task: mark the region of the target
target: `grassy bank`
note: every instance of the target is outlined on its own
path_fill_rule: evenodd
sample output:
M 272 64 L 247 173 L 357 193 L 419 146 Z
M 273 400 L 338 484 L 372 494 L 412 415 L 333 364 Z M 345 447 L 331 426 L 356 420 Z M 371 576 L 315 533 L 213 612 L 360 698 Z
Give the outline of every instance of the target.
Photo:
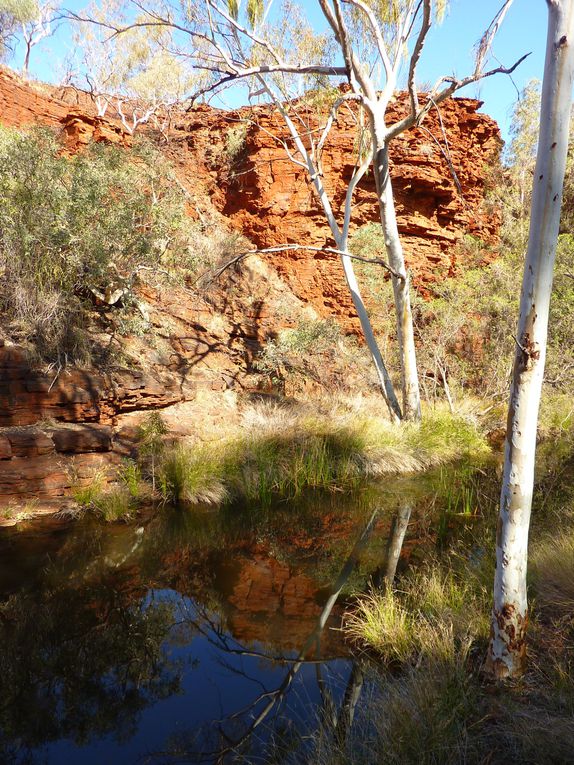
M 289 498 L 297 497 L 306 488 L 348 489 L 367 479 L 375 479 L 385 475 L 419 472 L 457 460 L 479 460 L 488 453 L 488 447 L 473 418 L 453 415 L 442 409 L 428 410 L 422 423 L 408 423 L 395 427 L 382 417 L 368 416 L 361 409 L 315 413 L 303 408 L 288 408 L 268 404 L 245 411 L 241 428 L 217 443 L 200 445 L 181 443 L 165 453 L 158 472 L 163 495 L 168 501 L 178 504 L 240 500 L 267 503 L 275 496 Z
M 531 545 L 529 667 L 524 679 L 496 686 L 483 671 L 488 639 L 492 577 L 492 529 L 466 548 L 459 547 L 417 571 L 410 571 L 391 589 L 362 596 L 347 617 L 345 632 L 362 657 L 370 691 L 363 698 L 356 727 L 343 742 L 324 729 L 317 732 L 315 761 L 319 763 L 454 763 L 570 763 L 574 746 L 574 548 L 574 505 L 570 497 L 562 506 L 562 523 L 567 525 L 558 535 L 549 533 L 557 520 L 549 515 L 539 519 Z

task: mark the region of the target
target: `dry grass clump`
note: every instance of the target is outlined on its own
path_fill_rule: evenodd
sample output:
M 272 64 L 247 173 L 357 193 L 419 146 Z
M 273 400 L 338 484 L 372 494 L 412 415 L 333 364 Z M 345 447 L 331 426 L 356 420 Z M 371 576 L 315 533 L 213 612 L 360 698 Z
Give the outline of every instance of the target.
M 281 406 L 274 403 L 249 407 L 244 411 L 241 424 L 236 432 L 217 444 L 197 446 L 179 446 L 164 456 L 160 480 L 166 498 L 176 503 L 217 502 L 232 498 L 250 501 L 269 502 L 272 496 L 295 497 L 308 488 L 350 488 L 366 478 L 376 478 L 384 475 L 421 471 L 457 459 L 475 459 L 486 454 L 488 449 L 474 422 L 441 410 L 429 412 L 424 422 L 394 426 L 381 416 L 370 416 L 356 406 L 337 406 L 327 412 L 309 405 Z
M 345 627 L 346 633 L 353 641 L 370 648 L 383 655 L 390 661 L 406 662 L 411 659 L 415 651 L 416 643 L 416 620 L 401 603 L 396 594 L 390 589 L 383 592 L 366 595 L 360 598 L 352 612 L 346 618 Z
M 193 446 L 182 443 L 167 451 L 163 456 L 158 472 L 158 481 L 163 497 L 177 505 L 188 504 L 220 504 L 227 498 L 227 491 L 221 475 L 223 466 L 221 461 L 215 454 L 212 448 L 205 446 Z
M 431 657 L 445 657 L 452 653 L 456 654 L 456 646 L 470 646 L 473 642 L 486 638 L 489 630 L 487 596 L 484 591 L 475 589 L 476 581 L 467 582 L 451 570 L 443 571 L 439 567 L 420 572 L 414 572 L 401 581 L 399 592 L 388 588 L 360 597 L 355 607 L 346 617 L 345 630 L 349 638 L 358 645 L 381 656 L 385 662 L 397 662 L 404 663 Z
M 420 572 L 413 571 L 399 582 L 399 591 L 388 590 L 363 597 L 345 622 L 348 636 L 383 661 L 368 672 L 372 684 L 370 697 L 357 707 L 359 718 L 351 734 L 342 741 L 335 736 L 316 735 L 316 763 L 399 763 L 403 765 L 446 763 L 569 763 L 574 745 L 574 651 L 572 647 L 572 610 L 566 615 L 566 603 L 571 603 L 573 566 L 568 561 L 562 577 L 555 576 L 559 559 L 569 560 L 572 550 L 571 539 L 564 535 L 559 539 L 554 556 L 548 542 L 537 551 L 534 580 L 540 603 L 553 610 L 553 618 L 535 609 L 530 638 L 529 670 L 523 681 L 499 687 L 484 682 L 480 669 L 489 627 L 490 594 L 470 571 L 467 579 L 462 568 L 450 569 L 436 562 Z M 550 583 L 548 591 L 538 589 L 547 575 Z
M 534 587 L 538 604 L 561 614 L 574 614 L 574 529 L 568 529 L 556 535 L 543 540 L 534 546 L 530 555 L 530 564 Z
M 458 648 L 448 634 L 441 635 L 437 632 L 441 649 L 433 658 L 417 668 L 412 668 L 404 675 L 389 683 L 383 691 L 381 702 L 381 714 L 377 716 L 375 725 L 378 754 L 383 762 L 390 763 L 420 765 L 440 763 L 456 764 L 473 761 L 472 752 L 474 746 L 468 731 L 468 721 L 476 717 L 479 706 L 479 695 L 476 680 L 468 671 L 468 643 Z
M 84 486 L 76 485 L 72 490 L 72 496 L 79 507 L 79 515 L 84 510 L 90 510 L 102 517 L 105 521 L 110 522 L 129 519 L 134 511 L 134 498 L 126 484 L 110 486 L 106 484 L 104 473 L 95 471 L 89 484 Z

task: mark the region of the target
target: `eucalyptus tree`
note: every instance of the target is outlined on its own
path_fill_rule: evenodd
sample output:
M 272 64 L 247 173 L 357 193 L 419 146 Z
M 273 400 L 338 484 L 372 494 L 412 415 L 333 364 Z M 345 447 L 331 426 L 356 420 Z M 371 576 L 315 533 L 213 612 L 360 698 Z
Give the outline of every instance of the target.
M 27 24 L 33 20 L 37 10 L 37 6 L 35 0 L 0 0 L 0 61 L 8 56 L 12 49 L 23 24 Z
M 389 149 L 393 139 L 413 126 L 419 126 L 430 112 L 462 87 L 498 72 L 511 72 L 517 65 L 485 70 L 490 48 L 511 0 L 507 0 L 481 38 L 473 71 L 467 77 L 442 76 L 424 97 L 417 88 L 417 69 L 432 23 L 443 15 L 446 0 L 317 0 L 327 31 L 318 33 L 305 15 L 302 5 L 292 0 L 246 0 L 206 0 L 176 5 L 167 0 L 133 0 L 138 13 L 129 25 L 108 24 L 114 37 L 134 27 L 170 28 L 183 47 L 181 51 L 196 69 L 210 73 L 210 82 L 195 94 L 197 98 L 244 83 L 251 103 L 259 97 L 274 105 L 283 119 L 286 133 L 272 136 L 294 165 L 304 170 L 326 218 L 343 270 L 392 420 L 420 418 L 420 400 L 408 275 L 401 245 L 389 168 Z M 380 218 L 388 261 L 383 264 L 391 276 L 395 302 L 397 335 L 401 365 L 402 410 L 378 347 L 353 268 L 353 255 L 348 249 L 355 188 L 371 168 L 374 174 Z M 356 122 L 356 150 L 352 172 L 338 213 L 325 179 L 322 157 L 331 129 L 341 109 L 350 109 Z M 388 106 L 398 90 L 399 74 L 404 67 L 407 74 L 407 107 L 404 116 L 393 122 L 388 119 Z M 309 120 L 305 95 L 318 92 L 330 104 L 325 117 Z M 346 89 L 334 87 L 346 81 Z
M 496 564 L 491 639 L 488 658 L 489 667 L 496 677 L 519 676 L 525 667 L 528 612 L 526 580 L 528 538 L 533 490 L 537 421 L 545 363 L 548 319 L 568 145 L 572 90 L 574 79 L 574 0 L 546 0 L 548 8 L 548 32 L 541 100 L 539 137 L 533 184 L 529 236 L 522 285 L 515 355 L 508 413 L 504 468 L 496 546 Z
M 79 60 L 77 85 L 86 89 L 90 94 L 98 115 L 102 117 L 114 112 L 131 135 L 141 125 L 151 121 L 166 135 L 173 108 L 181 103 L 193 80 L 182 61 L 169 50 L 170 32 L 167 26 L 133 25 L 121 36 L 110 36 L 107 29 L 111 21 L 128 25 L 127 9 L 123 0 L 98 0 L 87 7 L 86 12 L 91 21 L 82 21 L 76 14 L 68 13 L 76 23 L 74 33 L 74 46 Z
M 21 23 L 21 36 L 23 40 L 25 48 L 22 70 L 27 76 L 29 69 L 31 52 L 33 48 L 46 38 L 51 36 L 55 32 L 58 21 L 59 13 L 59 3 L 52 0 L 45 0 L 34 3 L 34 12 L 30 17 Z

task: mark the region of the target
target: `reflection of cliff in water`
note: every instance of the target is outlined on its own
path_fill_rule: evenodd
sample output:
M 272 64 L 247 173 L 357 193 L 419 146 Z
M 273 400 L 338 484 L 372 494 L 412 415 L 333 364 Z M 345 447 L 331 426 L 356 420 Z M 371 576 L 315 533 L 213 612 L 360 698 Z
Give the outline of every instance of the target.
M 153 744 L 145 738 L 147 713 L 157 715 L 162 703 L 185 704 L 185 721 L 200 728 L 217 715 L 217 697 L 239 682 L 235 700 L 252 697 L 259 684 L 273 683 L 292 662 L 315 629 L 338 574 L 365 523 L 369 507 L 382 498 L 365 493 L 344 500 L 331 494 L 296 507 L 286 504 L 267 511 L 234 510 L 181 513 L 164 512 L 137 525 L 104 526 L 87 521 L 66 527 L 53 521 L 3 533 L 0 539 L 0 699 L 1 754 L 10 761 L 19 753 L 68 738 L 85 760 L 86 743 L 108 736 L 131 763 L 128 742 L 141 738 L 147 748 Z M 349 570 L 342 586 L 343 595 L 364 587 L 375 571 L 385 569 L 391 516 L 381 511 L 356 568 Z M 336 604 L 318 643 L 307 648 L 306 656 L 329 660 L 348 655 L 339 630 L 341 607 Z M 424 526 L 424 511 L 414 512 L 407 540 L 407 556 Z M 189 714 L 189 699 L 200 698 L 197 713 Z M 245 662 L 256 661 L 239 680 Z M 169 734 L 158 729 L 159 741 Z

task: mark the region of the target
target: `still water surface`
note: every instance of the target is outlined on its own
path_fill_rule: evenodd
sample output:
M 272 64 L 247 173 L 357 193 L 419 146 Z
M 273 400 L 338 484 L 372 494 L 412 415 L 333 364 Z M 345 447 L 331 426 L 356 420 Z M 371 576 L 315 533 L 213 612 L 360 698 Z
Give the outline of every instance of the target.
M 407 504 L 412 511 L 398 566 L 417 556 L 432 537 L 429 508 L 434 497 L 430 481 L 404 479 L 348 496 L 316 493 L 297 503 L 282 503 L 267 509 L 198 510 L 179 512 L 165 508 L 153 516 L 128 524 L 105 525 L 89 520 L 77 522 L 40 521 L 0 531 L 0 761 L 19 763 L 154 763 L 192 761 L 271 762 L 275 751 L 303 745 L 323 714 L 339 715 L 356 682 L 356 666 L 340 632 L 342 605 L 386 569 L 393 518 Z M 339 576 L 375 507 L 378 511 L 368 542 L 355 551 L 356 563 Z M 343 584 L 341 593 L 322 631 L 316 627 L 333 588 Z M 295 661 L 306 644 L 305 659 L 300 665 Z

